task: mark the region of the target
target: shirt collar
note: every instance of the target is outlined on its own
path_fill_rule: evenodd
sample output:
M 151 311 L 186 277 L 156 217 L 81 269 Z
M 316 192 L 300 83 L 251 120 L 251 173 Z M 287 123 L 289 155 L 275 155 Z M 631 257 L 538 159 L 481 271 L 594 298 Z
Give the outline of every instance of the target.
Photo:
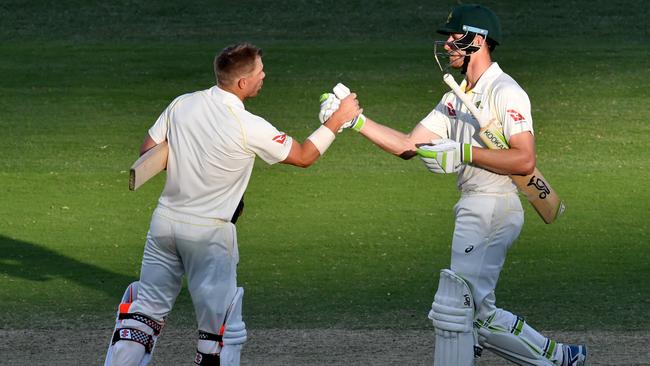
M 476 85 L 472 90 L 472 92 L 478 94 L 482 93 L 485 88 L 490 86 L 495 78 L 502 74 L 503 72 L 497 63 L 493 62 L 488 68 L 480 77 Z M 463 80 L 462 87 L 463 91 L 466 86 L 466 80 Z
M 219 86 L 215 86 L 211 88 L 211 94 L 222 100 L 224 102 L 233 106 L 245 109 L 243 102 L 234 94 L 223 89 L 222 90 Z

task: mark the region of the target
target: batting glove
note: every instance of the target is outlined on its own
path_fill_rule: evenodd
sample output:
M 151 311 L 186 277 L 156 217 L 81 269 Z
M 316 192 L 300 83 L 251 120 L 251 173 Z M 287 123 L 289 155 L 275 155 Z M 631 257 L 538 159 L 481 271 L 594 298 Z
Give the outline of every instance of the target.
M 345 98 L 350 93 L 348 88 L 345 95 L 341 94 L 342 98 L 337 97 L 337 95 L 330 93 L 323 93 L 320 97 L 320 106 L 319 119 L 321 123 L 325 123 L 340 106 L 341 99 Z M 338 132 L 341 132 L 345 128 L 351 128 L 359 132 L 365 122 L 365 117 L 362 113 L 360 115 L 351 120 L 344 123 L 341 127 Z M 337 88 L 340 84 L 344 88 L 346 87 L 339 83 L 334 89 L 335 92 L 341 92 Z
M 320 97 L 320 106 L 319 119 L 321 123 L 325 123 L 340 106 L 340 101 L 334 94 L 330 93 L 323 93 Z
M 472 155 L 471 144 L 461 144 L 450 139 L 436 139 L 431 142 L 431 145 L 423 145 L 417 148 L 417 152 L 426 167 L 433 173 L 446 174 L 457 172 L 463 164 L 469 164 L 472 160 Z
M 351 128 L 358 132 L 360 131 L 364 124 L 366 119 L 363 114 L 359 114 L 358 116 L 351 120 L 343 124 L 342 128 Z M 337 83 L 337 85 L 333 89 L 335 96 L 340 99 L 344 99 L 346 97 L 350 94 L 350 89 L 345 86 L 345 85 L 341 83 Z

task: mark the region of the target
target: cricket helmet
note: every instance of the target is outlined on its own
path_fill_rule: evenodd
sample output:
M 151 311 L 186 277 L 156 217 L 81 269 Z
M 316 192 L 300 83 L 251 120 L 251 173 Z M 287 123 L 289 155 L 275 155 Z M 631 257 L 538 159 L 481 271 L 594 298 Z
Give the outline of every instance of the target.
M 437 30 L 438 33 L 446 35 L 454 33 L 465 34 L 469 32 L 481 34 L 489 39 L 496 44 L 500 44 L 501 40 L 501 28 L 499 20 L 495 13 L 487 7 L 476 4 L 462 4 L 455 7 L 449 15 L 445 24 Z

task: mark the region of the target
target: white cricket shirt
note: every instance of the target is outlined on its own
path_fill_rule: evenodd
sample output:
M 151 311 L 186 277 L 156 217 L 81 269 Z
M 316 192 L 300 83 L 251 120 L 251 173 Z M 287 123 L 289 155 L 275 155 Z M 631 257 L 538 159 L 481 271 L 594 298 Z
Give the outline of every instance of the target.
M 167 140 L 169 145 L 166 184 L 157 204 L 164 207 L 187 214 L 230 221 L 235 210 L 245 191 L 251 175 L 256 155 L 269 164 L 273 164 L 285 160 L 289 153 L 292 143 L 292 138 L 279 131 L 264 119 L 245 110 L 244 105 L 238 97 L 215 86 L 209 89 L 179 96 L 166 108 L 149 131 L 149 135 L 157 144 Z
M 501 70 L 497 63 L 493 63 L 479 79 L 475 87 L 467 93 L 471 95 L 473 103 L 478 107 L 479 111 L 500 121 L 507 141 L 514 135 L 529 131 L 534 134 L 530 102 L 528 96 L 515 80 Z M 420 122 L 426 128 L 444 138 L 449 138 L 461 143 L 470 143 L 474 146 L 485 148 L 485 144 L 481 140 L 479 135 L 480 127 L 478 122 L 455 94 L 450 91 L 444 95 L 434 110 Z M 458 174 L 457 186 L 461 192 L 503 193 L 515 191 L 516 187 L 508 176 L 494 173 L 482 168 L 471 165 L 463 165 Z M 465 89 L 466 81 L 461 82 L 461 90 Z

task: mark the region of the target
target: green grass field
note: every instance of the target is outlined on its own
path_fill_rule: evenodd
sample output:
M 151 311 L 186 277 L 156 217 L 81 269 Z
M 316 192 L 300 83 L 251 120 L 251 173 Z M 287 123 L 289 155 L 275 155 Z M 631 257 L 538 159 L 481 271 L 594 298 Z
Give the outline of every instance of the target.
M 0 329 L 111 326 L 115 306 L 126 285 L 137 278 L 148 221 L 164 182 L 161 176 L 134 193 L 127 190 L 128 170 L 149 127 L 174 96 L 213 85 L 211 60 L 220 48 L 245 39 L 265 49 L 266 82 L 261 95 L 246 106 L 302 142 L 317 125 L 318 96 L 340 80 L 357 91 L 367 116 L 406 132 L 432 109 L 445 90 L 433 58 L 434 28 L 446 18 L 453 1 L 377 1 L 373 2 L 295 1 L 194 2 L 188 6 L 160 1 L 120 1 L 104 6 L 82 1 L 60 1 L 47 8 L 37 1 L 9 1 L 0 6 L 0 70 L 0 187 Z M 567 202 L 567 214 L 556 224 L 546 226 L 526 203 L 526 227 L 508 257 L 497 291 L 498 305 L 524 316 L 540 328 L 562 330 L 647 330 L 650 283 L 650 237 L 647 220 L 650 198 L 648 186 L 650 127 L 647 4 L 636 1 L 486 1 L 502 18 L 505 40 L 494 59 L 526 89 L 532 101 L 540 168 Z M 245 315 L 250 328 L 425 328 L 439 270 L 448 266 L 453 219 L 451 208 L 458 197 L 454 177 L 432 176 L 417 159 L 406 162 L 384 153 L 361 137 L 347 130 L 316 165 L 306 170 L 257 162 L 246 196 L 246 210 L 238 225 L 241 258 L 238 281 L 246 288 Z M 183 291 L 170 318 L 174 323 L 190 327 L 194 320 L 188 293 Z

